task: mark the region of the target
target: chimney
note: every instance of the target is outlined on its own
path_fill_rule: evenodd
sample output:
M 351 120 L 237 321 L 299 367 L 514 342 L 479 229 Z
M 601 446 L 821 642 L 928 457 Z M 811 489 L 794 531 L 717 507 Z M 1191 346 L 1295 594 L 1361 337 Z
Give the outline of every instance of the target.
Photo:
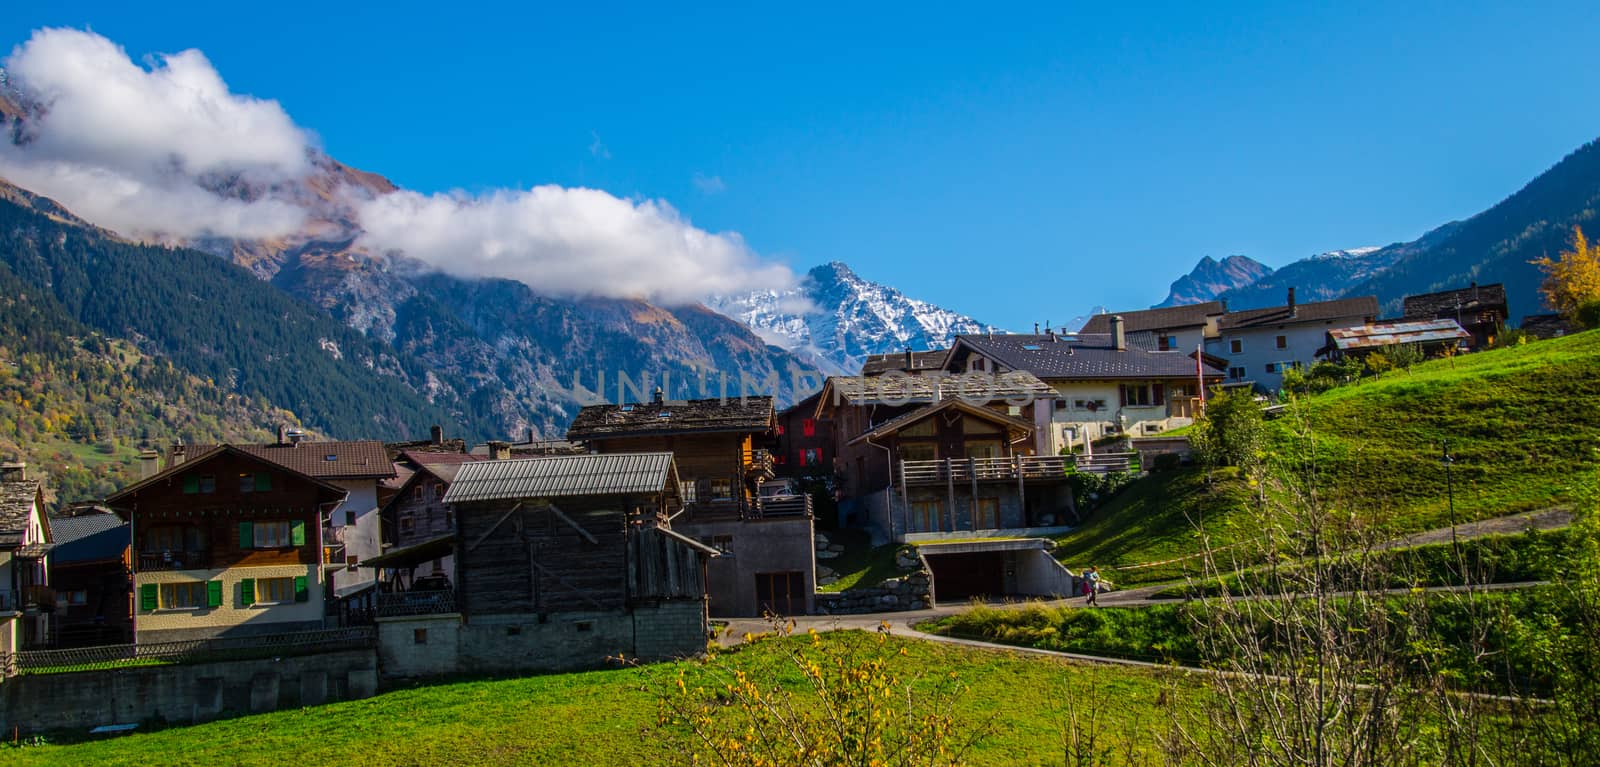
M 288 444 L 288 428 L 286 424 L 280 423 L 277 429 L 277 444 L 281 446 Z
M 1040 331 L 1040 327 L 1038 322 L 1035 322 L 1033 328 L 1033 334 L 1038 335 Z
M 7 482 L 19 482 L 27 480 L 26 462 L 17 461 L 0 463 L 0 481 Z
M 912 349 L 908 346 L 905 350 L 905 367 L 908 372 L 914 370 L 914 354 Z
M 433 425 L 430 429 L 430 443 L 435 446 L 439 446 L 443 444 L 443 433 L 442 426 L 438 425 Z
M 1290 317 L 1297 317 L 1296 291 L 1295 287 L 1292 286 L 1288 288 L 1288 312 Z
M 527 431 L 527 443 L 531 445 L 536 441 L 535 433 L 534 429 L 530 427 Z
M 1122 351 L 1126 350 L 1126 341 L 1123 316 L 1116 315 L 1111 318 L 1110 324 L 1113 338 L 1114 348 L 1118 351 Z
M 491 441 L 487 443 L 490 459 L 498 461 L 502 460 L 506 460 L 510 458 L 510 447 L 509 443 L 502 441 Z
M 140 450 L 138 458 L 140 466 L 140 479 L 146 479 L 160 472 L 160 452 L 152 448 L 146 447 Z
M 1475 280 L 1472 281 L 1470 286 L 1472 290 L 1472 300 L 1475 302 L 1479 301 L 1479 296 L 1478 285 Z
M 652 396 L 652 403 L 659 405 L 664 403 L 664 390 L 658 385 L 654 390 Z
M 171 465 L 176 466 L 184 463 L 187 457 L 186 452 L 186 447 L 181 441 L 173 445 L 170 452 Z
M 1225 298 L 1220 298 L 1219 301 L 1222 311 L 1225 315 L 1228 311 L 1228 300 Z

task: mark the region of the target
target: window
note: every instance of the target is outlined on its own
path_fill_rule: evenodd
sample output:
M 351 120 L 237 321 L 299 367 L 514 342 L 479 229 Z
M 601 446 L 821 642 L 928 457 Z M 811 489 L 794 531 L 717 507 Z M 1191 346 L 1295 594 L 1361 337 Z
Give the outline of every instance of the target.
M 304 523 L 300 521 L 247 521 L 239 523 L 239 540 L 241 549 L 264 549 L 285 548 L 305 545 Z
M 433 483 L 435 501 L 436 500 L 441 500 L 444 498 L 447 489 L 445 483 Z
M 244 473 L 239 475 L 239 487 L 241 493 L 251 493 L 255 491 L 254 474 Z
M 270 578 L 254 579 L 254 601 L 258 603 L 287 603 L 295 601 L 295 594 L 294 577 L 282 577 L 280 578 Z
M 207 541 L 203 532 L 199 527 L 177 526 L 169 526 L 153 527 L 142 533 L 141 550 L 146 553 L 177 552 L 201 552 L 207 549 Z
M 693 479 L 683 481 L 680 485 L 680 490 L 683 502 L 686 504 L 692 504 L 696 502 L 696 485 Z
M 444 518 L 446 527 L 453 530 L 454 526 L 454 516 L 453 509 L 449 507 L 445 507 Z
M 1242 353 L 1242 339 L 1232 339 L 1230 342 L 1230 352 L 1234 354 Z
M 187 582 L 162 583 L 160 587 L 161 600 L 160 605 L 163 609 L 197 609 L 207 605 L 207 583 L 199 581 Z
M 821 464 L 822 452 L 820 448 L 806 448 L 801 455 L 801 466 L 816 466 Z
M 816 429 L 815 420 L 813 419 L 804 419 L 802 422 L 802 437 L 814 437 Z
M 413 487 L 413 496 L 414 500 L 422 500 L 424 496 L 424 487 L 419 483 Z
M 357 516 L 355 511 L 351 510 L 347 510 L 345 513 L 345 526 L 352 526 L 357 524 Z
M 723 534 L 711 536 L 710 545 L 720 551 L 727 552 L 731 550 L 731 546 L 733 539 L 733 535 Z
M 348 571 L 356 571 L 358 568 L 358 564 L 359 560 L 358 555 L 348 553 L 346 558 Z
M 986 360 L 982 358 L 976 358 L 971 362 L 970 370 L 977 371 L 982 371 L 986 370 Z
M 775 465 L 786 465 L 787 461 L 787 455 L 782 453 L 773 454 L 773 461 Z
M 1242 367 L 1230 367 L 1228 373 L 1229 378 L 1235 380 L 1241 380 L 1245 377 L 1246 373 L 1245 369 Z
M 923 461 L 936 459 L 936 446 L 931 443 L 901 443 L 900 448 L 901 459 L 905 461 Z
M 184 486 L 183 493 L 188 494 L 209 494 L 215 492 L 215 475 L 185 475 L 184 480 Z
M 910 528 L 907 532 L 937 532 L 940 528 L 940 521 L 943 515 L 941 502 L 934 500 L 928 501 L 913 501 L 910 505 Z
M 730 479 L 713 479 L 710 483 L 710 495 L 713 500 L 728 500 L 732 498 L 732 484 Z
M 1270 374 L 1278 372 L 1278 365 L 1275 363 L 1268 363 L 1264 366 L 1266 373 Z
M 1158 337 L 1158 350 L 1163 351 L 1174 350 L 1177 346 L 1177 338 L 1173 336 L 1162 335 Z
M 415 528 L 415 524 L 414 517 L 408 513 L 400 517 L 399 522 L 399 531 L 406 534 L 412 533 Z
M 414 630 L 413 635 L 413 640 L 414 644 L 419 645 L 427 644 L 427 629 L 419 628 Z
M 56 604 L 58 608 L 66 608 L 70 606 L 80 606 L 86 604 L 87 600 L 87 592 L 84 590 L 76 590 L 72 591 L 58 591 L 56 597 Z
M 975 530 L 994 529 L 999 529 L 999 498 L 976 498 L 974 502 L 974 518 L 973 522 Z
M 238 474 L 240 493 L 264 492 L 272 489 L 271 475 L 266 472 L 256 472 L 254 473 L 242 473 Z
M 1058 399 L 1054 401 L 1054 409 L 1058 411 L 1065 410 L 1068 408 L 1068 401 L 1064 399 Z
M 1283 335 L 1277 335 L 1275 341 L 1276 349 L 1287 349 L 1287 338 Z
M 575 630 L 579 632 L 589 632 L 593 630 L 594 626 L 594 621 L 590 620 L 586 620 L 582 621 L 575 621 L 574 626 Z

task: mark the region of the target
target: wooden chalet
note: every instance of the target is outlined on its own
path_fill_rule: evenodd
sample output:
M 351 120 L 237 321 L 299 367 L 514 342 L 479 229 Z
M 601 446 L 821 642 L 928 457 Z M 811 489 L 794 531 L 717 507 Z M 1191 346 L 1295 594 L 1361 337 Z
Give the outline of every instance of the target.
M 708 581 L 711 614 L 719 616 L 757 616 L 767 612 L 804 615 L 814 608 L 815 560 L 812 498 L 805 494 L 762 496 L 761 484 L 775 477 L 774 441 L 778 422 L 771 397 L 663 401 L 659 391 L 651 402 L 583 407 L 566 435 L 570 441 L 583 440 L 593 452 L 607 455 L 657 451 L 670 451 L 682 477 L 683 513 L 673 519 L 673 529 L 713 547 L 725 555 L 710 563 Z
M 324 582 L 321 520 L 348 498 L 347 490 L 234 446 L 221 445 L 186 455 L 186 459 L 107 497 L 106 504 L 131 526 L 135 641 L 141 643 L 318 629 L 324 627 Z
M 130 526 L 108 509 L 95 505 L 78 505 L 50 519 L 55 545 L 49 560 L 50 582 L 56 594 L 53 647 L 73 647 L 131 643 L 133 635 L 130 560 Z
M 1474 282 L 1465 288 L 1408 296 L 1403 299 L 1402 320 L 1410 322 L 1434 320 L 1452 320 L 1471 336 L 1471 349 L 1478 350 L 1492 346 L 1497 335 L 1509 320 L 1507 297 L 1503 284 L 1497 283 L 1480 285 Z
M 693 654 L 703 649 L 706 636 L 705 565 L 717 552 L 671 530 L 667 518 L 680 508 L 679 483 L 670 453 L 644 453 L 479 461 L 460 464 L 442 501 L 454 509 L 459 544 L 453 609 L 460 617 L 445 665 L 467 671 L 558 669 L 601 665 L 609 657 L 661 658 Z M 405 595 L 386 595 L 380 611 L 380 632 L 387 637 L 416 621 L 423 610 L 404 610 Z M 397 634 L 420 645 L 433 640 L 415 631 Z
M 410 591 L 420 578 L 426 588 L 446 588 L 455 581 L 455 562 L 456 534 L 454 508 L 443 500 L 461 465 L 490 458 L 461 452 L 431 452 L 406 450 L 394 462 L 404 477 L 381 507 L 383 554 L 363 561 L 362 566 L 380 570 L 380 590 L 386 593 Z
M 1071 512 L 1070 492 L 1064 486 L 1072 466 L 1072 458 L 1038 453 L 1036 421 L 1049 418 L 1056 391 L 1029 372 L 1013 371 L 996 375 L 847 377 L 829 378 L 818 404 L 816 417 L 833 422 L 838 469 L 849 495 L 866 505 L 871 526 L 894 540 L 920 540 L 1060 527 Z

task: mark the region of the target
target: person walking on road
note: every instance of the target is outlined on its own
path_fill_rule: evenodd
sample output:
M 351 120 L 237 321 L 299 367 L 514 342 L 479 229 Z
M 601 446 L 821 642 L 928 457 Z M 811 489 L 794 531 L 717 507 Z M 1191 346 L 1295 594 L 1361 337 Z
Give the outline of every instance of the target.
M 1091 566 L 1085 575 L 1085 587 L 1087 592 L 1086 599 L 1086 604 L 1093 606 L 1098 606 L 1097 597 L 1100 586 L 1100 577 L 1097 566 Z

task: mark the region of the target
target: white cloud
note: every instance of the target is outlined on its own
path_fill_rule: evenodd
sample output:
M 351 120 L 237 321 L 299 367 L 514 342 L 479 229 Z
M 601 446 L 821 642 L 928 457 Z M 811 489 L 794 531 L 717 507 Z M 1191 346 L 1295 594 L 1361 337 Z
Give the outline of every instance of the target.
M 0 141 L 0 173 L 20 185 L 54 198 L 84 218 L 126 234 L 151 237 L 269 237 L 297 230 L 305 213 L 289 202 L 268 197 L 267 188 L 302 176 L 309 171 L 309 138 L 276 102 L 234 94 L 202 53 L 192 50 L 152 58 L 148 69 L 134 63 L 123 48 L 97 34 L 69 29 L 41 29 L 4 61 L 13 84 L 43 108 L 28 121 L 23 143 Z
M 525 191 L 501 191 L 477 197 L 461 195 L 421 195 L 407 190 L 385 195 L 360 206 L 360 218 L 366 233 L 360 243 L 380 251 L 400 251 L 445 272 L 461 276 L 494 276 L 518 280 L 544 294 L 634 297 L 674 304 L 699 300 L 707 296 L 791 285 L 795 277 L 787 267 L 761 261 L 735 233 L 710 233 L 693 226 L 665 201 L 627 201 L 600 190 L 544 185 Z
M 719 194 L 726 191 L 726 185 L 720 176 L 708 176 L 697 171 L 692 178 L 692 182 L 701 193 L 709 195 Z

